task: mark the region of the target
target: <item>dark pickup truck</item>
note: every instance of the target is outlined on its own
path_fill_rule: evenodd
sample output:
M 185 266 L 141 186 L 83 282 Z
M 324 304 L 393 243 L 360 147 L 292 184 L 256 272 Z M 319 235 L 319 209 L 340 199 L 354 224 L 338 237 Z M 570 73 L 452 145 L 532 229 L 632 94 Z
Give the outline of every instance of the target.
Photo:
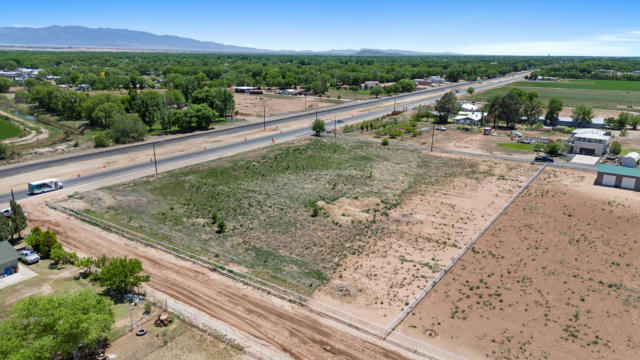
M 545 155 L 543 156 L 536 156 L 535 158 L 535 162 L 546 162 L 553 163 L 554 161 L 554 160 L 551 156 Z

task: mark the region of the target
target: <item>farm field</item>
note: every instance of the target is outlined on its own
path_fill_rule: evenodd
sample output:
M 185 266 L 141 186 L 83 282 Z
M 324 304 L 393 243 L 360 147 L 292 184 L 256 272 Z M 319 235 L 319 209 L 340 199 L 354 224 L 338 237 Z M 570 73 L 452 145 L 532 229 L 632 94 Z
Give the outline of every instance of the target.
M 640 198 L 625 190 L 593 186 L 594 173 L 547 168 L 455 266 L 399 327 L 397 331 L 426 340 L 472 359 L 630 359 L 636 357 L 640 348 L 637 319 L 640 314 L 640 255 L 637 234 L 640 217 Z
M 143 306 L 132 307 L 128 303 L 118 302 L 114 305 L 115 321 L 111 331 L 106 334 L 109 344 L 104 353 L 115 355 L 119 359 L 201 359 L 232 360 L 240 357 L 241 351 L 236 347 L 226 343 L 215 337 L 210 336 L 187 324 L 177 317 L 173 316 L 174 322 L 165 328 L 154 327 L 153 322 L 158 313 L 163 309 L 155 306 L 150 314 L 145 315 Z M 26 267 L 39 275 L 0 290 L 0 321 L 9 315 L 9 308 L 19 300 L 29 296 L 40 295 L 51 295 L 74 294 L 88 288 L 100 294 L 104 289 L 92 281 L 83 278 L 75 279 L 75 276 L 82 270 L 71 265 L 52 266 L 52 260 L 41 260 L 40 262 Z M 136 337 L 134 332 L 129 332 L 131 316 L 137 324 L 148 329 L 148 334 L 143 337 Z
M 467 97 L 470 100 L 482 102 L 487 102 L 493 95 L 503 95 L 508 92 L 511 88 L 518 88 L 529 92 L 534 91 L 538 93 L 542 101 L 546 103 L 552 98 L 558 98 L 562 100 L 565 107 L 574 107 L 581 104 L 587 105 L 597 109 L 623 110 L 628 109 L 630 105 L 635 109 L 640 109 L 640 94 L 636 91 L 604 90 L 596 90 L 581 88 L 555 88 L 543 86 L 535 86 L 533 82 L 519 82 L 502 87 L 489 90 Z
M 81 194 L 70 201 L 72 206 L 138 231 L 217 260 L 237 265 L 238 269 L 306 293 L 312 293 L 326 282 L 347 256 L 361 253 L 367 244 L 363 235 L 374 230 L 377 219 L 388 217 L 388 211 L 400 204 L 406 194 L 418 184 L 435 184 L 460 174 L 474 174 L 475 167 L 469 161 L 426 156 L 411 150 L 387 148 L 368 144 L 335 143 L 322 140 L 312 140 L 215 161 L 185 169 Z M 221 219 L 227 225 L 222 233 L 219 226 Z
M 3 116 L 0 116 L 0 140 L 3 140 L 11 138 L 18 136 L 22 134 L 22 130 L 7 120 L 9 119 Z
M 512 85 L 516 87 L 536 87 L 557 88 L 576 89 L 599 90 L 631 91 L 640 91 L 640 82 L 636 81 L 610 80 L 588 80 L 566 79 L 568 80 L 550 81 L 527 81 L 517 82 Z

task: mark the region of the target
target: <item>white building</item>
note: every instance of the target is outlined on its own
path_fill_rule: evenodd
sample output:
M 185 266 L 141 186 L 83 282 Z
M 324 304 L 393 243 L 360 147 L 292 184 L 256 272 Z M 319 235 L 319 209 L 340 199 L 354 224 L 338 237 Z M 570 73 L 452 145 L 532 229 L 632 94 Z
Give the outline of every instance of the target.
M 478 124 L 482 119 L 482 113 L 480 112 L 460 112 L 459 114 L 454 117 L 454 123 L 461 124 Z
M 638 163 L 639 160 L 640 162 L 640 154 L 637 152 L 631 152 L 624 156 L 620 156 L 619 159 L 621 163 L 621 166 L 631 168 L 635 168 Z
M 583 128 L 581 129 L 577 129 L 572 132 L 572 136 L 567 139 L 570 153 L 597 156 L 605 155 L 608 151 L 611 137 L 607 135 L 605 131 L 591 128 Z
M 470 103 L 462 103 L 461 105 L 462 111 L 467 112 L 475 112 L 481 108 L 479 107 L 481 106 Z

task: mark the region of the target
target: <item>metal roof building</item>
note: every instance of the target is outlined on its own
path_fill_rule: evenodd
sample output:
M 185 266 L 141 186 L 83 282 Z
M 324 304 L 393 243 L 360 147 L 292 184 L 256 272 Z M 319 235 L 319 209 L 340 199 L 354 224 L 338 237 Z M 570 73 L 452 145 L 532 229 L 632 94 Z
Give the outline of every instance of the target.
M 17 252 L 9 242 L 5 240 L 6 241 L 0 241 L 0 276 L 5 275 L 10 275 L 18 271 L 18 262 L 19 256 Z
M 598 165 L 598 171 L 595 183 L 597 185 L 616 187 L 636 191 L 640 191 L 640 169 L 617 166 L 605 164 Z

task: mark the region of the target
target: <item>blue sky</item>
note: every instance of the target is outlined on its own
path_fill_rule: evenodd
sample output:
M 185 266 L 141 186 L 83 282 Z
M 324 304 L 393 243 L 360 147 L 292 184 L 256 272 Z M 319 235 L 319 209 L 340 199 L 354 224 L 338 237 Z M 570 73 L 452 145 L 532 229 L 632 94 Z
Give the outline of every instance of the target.
M 2 7 L 13 15 L 0 17 L 0 26 L 21 26 L 40 27 L 52 25 L 78 25 L 92 27 L 122 28 L 174 35 L 235 45 L 272 49 L 318 50 L 371 48 L 442 52 L 446 51 L 472 54 L 640 56 L 640 1 L 545 1 L 473 1 L 451 0 L 429 1 L 344 1 L 265 0 L 219 1 L 185 0 L 179 1 L 95 0 L 69 1 L 33 0 L 26 3 L 22 1 L 2 0 Z

